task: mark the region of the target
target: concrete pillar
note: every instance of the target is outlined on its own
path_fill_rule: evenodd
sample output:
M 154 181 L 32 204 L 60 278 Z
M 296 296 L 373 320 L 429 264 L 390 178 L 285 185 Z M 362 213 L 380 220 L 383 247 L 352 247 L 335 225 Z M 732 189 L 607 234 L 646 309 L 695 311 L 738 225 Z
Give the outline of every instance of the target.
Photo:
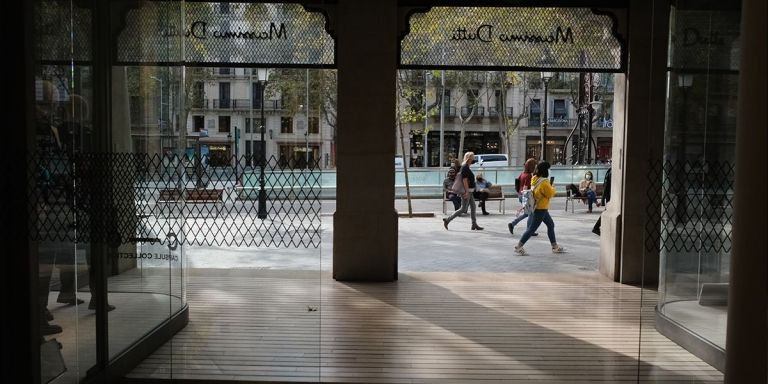
M 336 280 L 389 281 L 397 279 L 398 218 L 394 206 L 395 113 L 397 46 L 397 2 L 393 0 L 366 2 L 355 0 L 339 0 L 337 11 L 340 16 L 337 25 L 338 108 L 337 167 L 337 209 L 334 215 L 333 275 Z
M 726 360 L 725 383 L 768 383 L 767 364 L 768 323 L 767 310 L 768 266 L 764 240 L 768 229 L 766 223 L 768 212 L 765 198 L 768 194 L 766 187 L 767 164 L 765 107 L 768 103 L 767 94 L 766 63 L 766 2 L 762 0 L 744 0 L 742 4 L 740 73 L 738 103 L 737 150 L 732 254 L 726 344 Z
M 626 123 L 625 115 L 626 111 L 626 76 L 622 74 L 617 74 L 614 79 L 613 136 L 612 140 L 611 201 L 606 203 L 606 209 L 601 215 L 601 235 L 600 256 L 598 266 L 600 273 L 614 280 L 619 282 L 621 257 L 621 229 L 622 219 L 621 210 L 624 199 L 623 190 L 623 176 L 624 142 Z
M 628 70 L 625 93 L 626 101 L 624 132 L 619 161 L 623 174 L 621 178 L 621 192 L 611 198 L 618 198 L 617 205 L 621 204 L 620 231 L 614 240 L 621 244 L 605 244 L 611 249 L 620 246 L 621 252 L 620 265 L 616 266 L 613 277 L 622 283 L 637 284 L 644 280 L 646 285 L 654 285 L 658 280 L 658 251 L 644 251 L 644 238 L 646 221 L 650 219 L 646 213 L 650 201 L 647 197 L 649 162 L 662 159 L 666 100 L 666 70 L 669 21 L 669 0 L 632 0 L 630 4 Z

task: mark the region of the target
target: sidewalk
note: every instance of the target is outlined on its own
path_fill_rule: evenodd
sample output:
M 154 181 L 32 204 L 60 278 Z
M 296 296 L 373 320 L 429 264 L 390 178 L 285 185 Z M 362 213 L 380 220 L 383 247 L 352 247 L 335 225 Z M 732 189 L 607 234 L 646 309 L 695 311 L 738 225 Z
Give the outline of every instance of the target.
M 435 218 L 399 218 L 399 248 L 398 263 L 400 272 L 580 272 L 597 270 L 597 262 L 599 255 L 599 237 L 590 231 L 603 208 L 597 208 L 591 213 L 587 213 L 586 206 L 577 204 L 575 213 L 564 212 L 565 198 L 554 198 L 550 211 L 555 223 L 558 243 L 566 248 L 567 254 L 551 254 L 545 226 L 540 227 L 538 236 L 532 238 L 526 245 L 528 256 L 514 256 L 512 249 L 524 231 L 525 221 L 517 225 L 514 236 L 508 233 L 507 223 L 513 219 L 518 206 L 517 199 L 507 199 L 505 216 L 498 211 L 498 202 L 488 203 L 490 216 L 478 215 L 478 223 L 485 231 L 471 231 L 469 215 L 454 219 L 447 232 L 442 226 L 442 202 L 438 199 L 413 199 L 414 212 L 435 212 Z M 332 242 L 333 238 L 332 215 L 335 209 L 335 200 L 322 200 L 322 244 L 320 248 L 287 249 L 283 248 L 211 247 L 186 246 L 184 250 L 189 268 L 223 268 L 309 270 L 331 271 L 332 265 Z M 400 212 L 407 212 L 407 203 L 404 199 L 395 201 L 395 207 Z

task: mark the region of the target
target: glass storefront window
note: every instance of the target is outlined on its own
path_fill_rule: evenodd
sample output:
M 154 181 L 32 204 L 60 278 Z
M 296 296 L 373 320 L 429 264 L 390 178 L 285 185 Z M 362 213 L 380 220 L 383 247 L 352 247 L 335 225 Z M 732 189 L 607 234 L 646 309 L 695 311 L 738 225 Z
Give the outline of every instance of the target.
M 716 9 L 692 6 L 689 2 L 676 1 L 671 8 L 667 113 L 665 136 L 665 158 L 659 175 L 662 197 L 661 240 L 658 321 L 671 323 L 673 327 L 659 326 L 667 336 L 692 350 L 718 369 L 724 368 L 726 322 L 731 252 L 731 230 L 735 171 L 736 97 L 738 93 L 739 9 Z M 703 339 L 705 347 L 691 347 L 691 337 Z

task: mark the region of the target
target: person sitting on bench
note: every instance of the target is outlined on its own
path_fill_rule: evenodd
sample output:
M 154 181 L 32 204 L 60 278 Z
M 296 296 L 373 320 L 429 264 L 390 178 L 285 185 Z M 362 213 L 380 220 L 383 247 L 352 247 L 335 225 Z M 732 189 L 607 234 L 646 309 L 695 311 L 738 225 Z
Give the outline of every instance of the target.
M 454 206 L 454 210 L 458 210 L 461 205 L 461 197 L 452 191 L 451 188 L 455 180 L 456 175 L 459 170 L 461 166 L 459 161 L 455 159 L 452 163 L 452 165 L 448 172 L 447 176 L 444 180 L 443 187 L 446 199 L 451 200 Z
M 491 187 L 492 183 L 486 180 L 482 173 L 478 173 L 476 177 L 476 188 L 474 192 L 474 198 L 479 200 L 480 202 L 478 206 L 481 208 L 483 215 L 490 215 L 486 210 L 486 201 L 489 196 L 489 188 Z
M 580 197 L 583 203 L 585 199 L 588 205 L 588 212 L 592 212 L 593 204 L 597 203 L 598 208 L 601 205 L 597 202 L 596 193 L 596 186 L 593 180 L 593 175 L 591 171 L 586 171 L 584 178 L 580 183 L 578 187 L 573 184 L 569 184 L 567 189 L 571 191 L 571 195 L 575 198 Z

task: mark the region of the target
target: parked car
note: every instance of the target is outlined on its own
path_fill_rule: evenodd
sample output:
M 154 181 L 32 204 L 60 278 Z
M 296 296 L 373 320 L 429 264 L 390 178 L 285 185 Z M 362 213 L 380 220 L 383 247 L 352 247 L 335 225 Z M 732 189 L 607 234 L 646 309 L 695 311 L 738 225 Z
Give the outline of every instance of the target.
M 506 154 L 476 154 L 474 163 L 482 167 L 504 167 L 508 166 L 508 158 Z
M 400 169 L 404 168 L 404 160 L 402 155 L 396 155 L 395 158 L 395 167 L 396 169 Z

